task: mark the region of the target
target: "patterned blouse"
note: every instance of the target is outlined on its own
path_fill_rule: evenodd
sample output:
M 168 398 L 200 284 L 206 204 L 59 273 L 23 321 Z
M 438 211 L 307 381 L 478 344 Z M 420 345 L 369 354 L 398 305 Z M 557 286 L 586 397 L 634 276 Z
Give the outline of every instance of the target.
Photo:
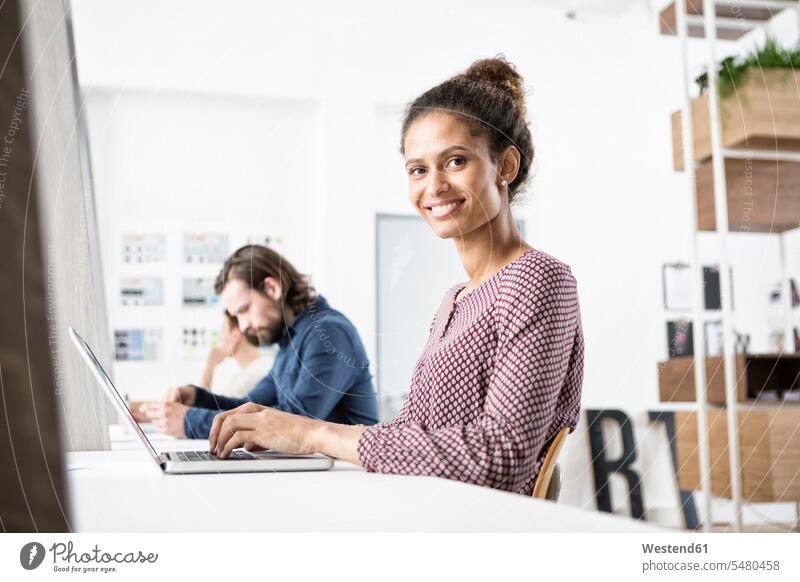
M 455 300 L 465 283 L 449 289 L 431 324 L 429 339 L 415 367 L 408 398 L 396 418 L 368 428 L 359 439 L 357 450 L 361 463 L 369 472 L 437 476 L 530 495 L 546 452 L 545 445 L 564 425 L 574 429 L 579 418 L 584 348 L 576 281 L 567 265 L 537 249 L 522 254 L 460 300 Z

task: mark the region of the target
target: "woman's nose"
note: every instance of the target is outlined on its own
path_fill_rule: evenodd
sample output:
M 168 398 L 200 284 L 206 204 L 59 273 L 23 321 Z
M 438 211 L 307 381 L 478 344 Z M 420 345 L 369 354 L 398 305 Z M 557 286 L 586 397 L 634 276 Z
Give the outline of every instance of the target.
M 449 191 L 450 187 L 449 183 L 446 179 L 446 175 L 438 170 L 434 170 L 429 173 L 429 177 L 426 189 L 426 194 L 430 196 L 435 196 L 445 192 Z

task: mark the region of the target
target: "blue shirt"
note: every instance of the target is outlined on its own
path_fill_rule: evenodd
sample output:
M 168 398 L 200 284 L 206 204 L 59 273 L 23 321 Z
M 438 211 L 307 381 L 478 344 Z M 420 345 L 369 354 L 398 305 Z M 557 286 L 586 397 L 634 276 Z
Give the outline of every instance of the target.
M 184 429 L 188 438 L 207 438 L 214 418 L 220 411 L 232 409 L 250 401 L 288 412 L 335 423 L 370 425 L 377 423 L 377 403 L 365 350 L 356 329 L 344 315 L 331 308 L 321 295 L 297 315 L 291 325 L 285 327 L 278 343 L 279 348 L 271 371 L 242 399 L 217 395 L 197 386 L 194 406 L 186 411 Z

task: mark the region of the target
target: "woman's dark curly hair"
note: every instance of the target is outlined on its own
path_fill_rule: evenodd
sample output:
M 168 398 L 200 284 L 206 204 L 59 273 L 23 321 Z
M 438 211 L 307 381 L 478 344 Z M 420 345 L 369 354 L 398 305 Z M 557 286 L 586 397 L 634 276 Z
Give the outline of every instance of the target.
M 401 139 L 401 153 L 404 153 L 405 140 L 408 129 L 415 120 L 433 110 L 452 114 L 462 119 L 468 124 L 473 135 L 483 135 L 487 137 L 492 161 L 496 162 L 499 156 L 509 145 L 513 145 L 521 154 L 520 165 L 517 176 L 509 185 L 509 203 L 523 189 L 527 182 L 534 155 L 533 140 L 526 116 L 525 91 L 522 78 L 513 65 L 502 54 L 494 58 L 475 61 L 467 70 L 430 89 L 412 101 L 407 107 L 403 121 Z

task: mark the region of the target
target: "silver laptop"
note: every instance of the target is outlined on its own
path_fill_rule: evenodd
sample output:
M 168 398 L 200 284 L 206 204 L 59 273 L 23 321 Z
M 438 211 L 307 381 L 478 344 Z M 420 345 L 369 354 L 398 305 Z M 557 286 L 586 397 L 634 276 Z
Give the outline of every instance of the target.
M 127 404 L 115 388 L 108 375 L 87 344 L 74 329 L 69 327 L 69 335 L 97 380 L 118 411 L 127 421 L 154 460 L 165 473 L 174 474 L 256 472 L 297 471 L 318 471 L 331 469 L 333 462 L 331 458 L 321 454 L 301 455 L 294 455 L 268 451 L 250 453 L 241 449 L 235 450 L 225 459 L 218 458 L 205 451 L 171 451 L 158 454 L 133 416 Z

